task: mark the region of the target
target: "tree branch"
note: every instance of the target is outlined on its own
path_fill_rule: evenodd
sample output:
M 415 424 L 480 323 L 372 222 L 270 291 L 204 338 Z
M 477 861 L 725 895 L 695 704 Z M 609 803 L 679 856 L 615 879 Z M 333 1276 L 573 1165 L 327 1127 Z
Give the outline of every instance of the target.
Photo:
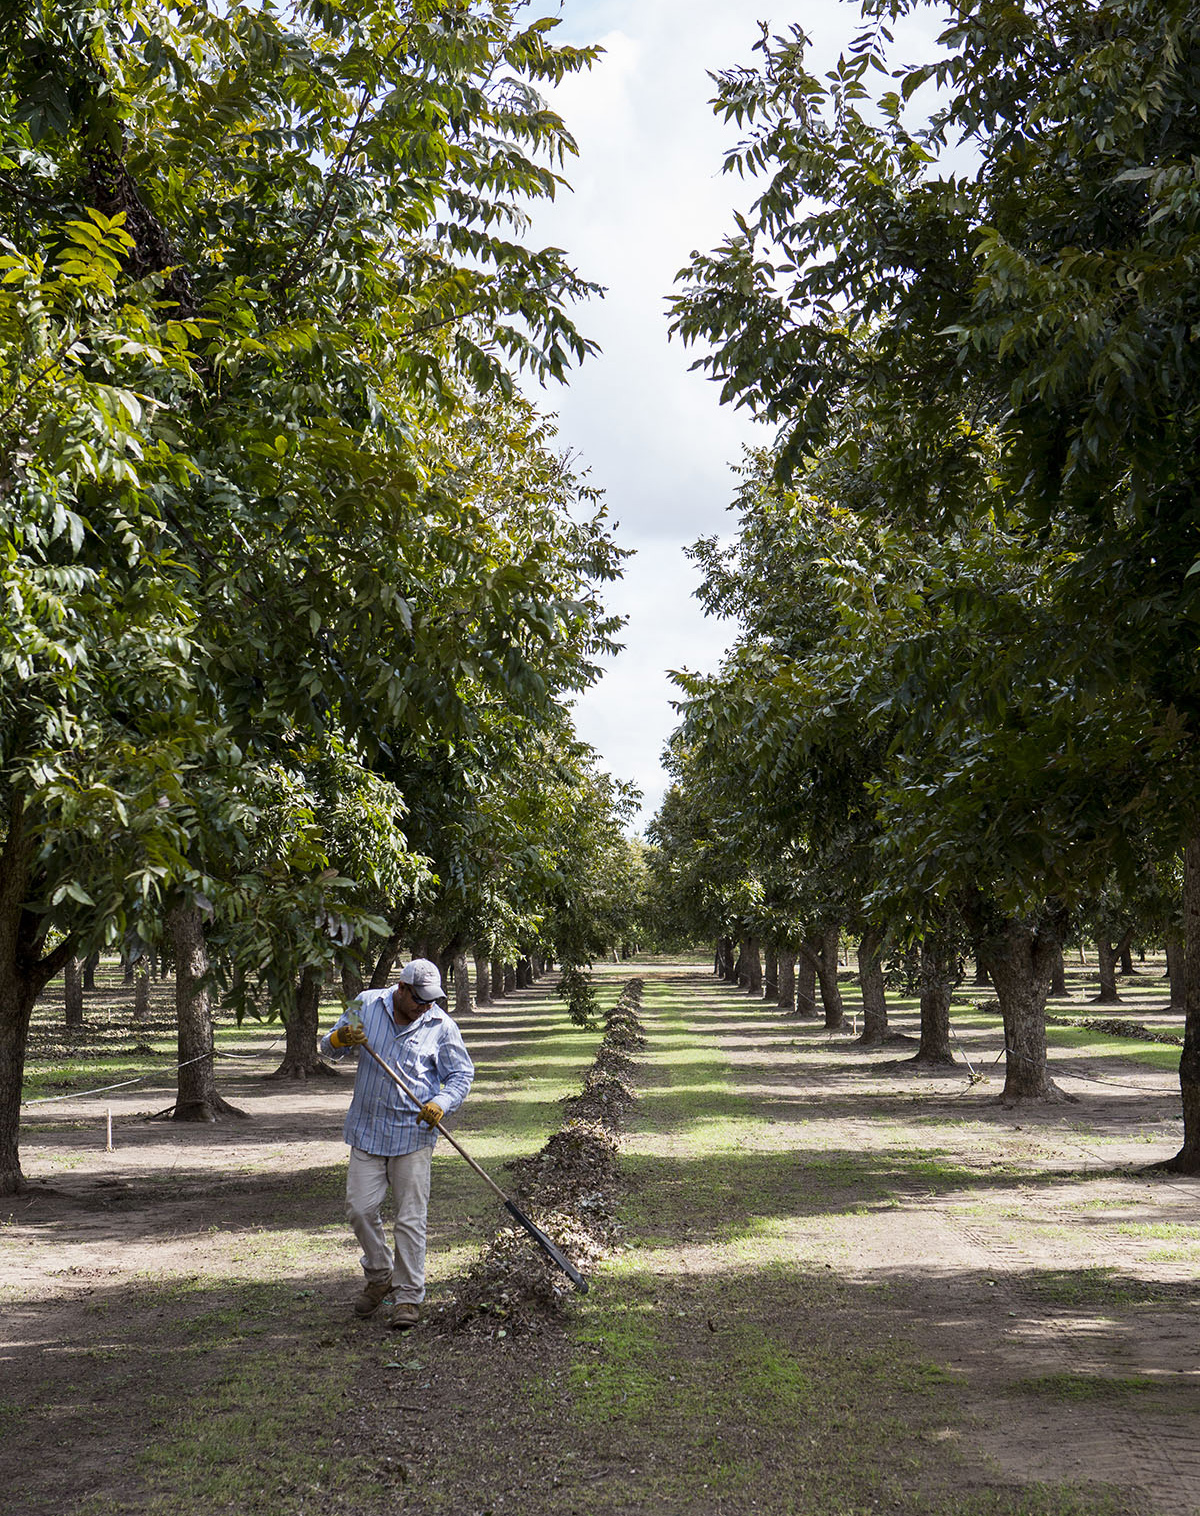
M 355 118 L 343 149 L 329 175 L 324 195 L 310 226 L 286 265 L 277 277 L 276 282 L 281 289 L 298 267 L 302 255 L 321 227 L 328 210 L 334 212 L 342 192 L 342 182 L 345 170 L 372 98 L 371 85 L 364 85 L 362 97 Z M 384 71 L 411 31 L 414 22 L 410 19 L 397 40 L 379 64 L 378 77 L 382 77 Z M 319 252 L 327 239 L 327 233 L 317 251 Z

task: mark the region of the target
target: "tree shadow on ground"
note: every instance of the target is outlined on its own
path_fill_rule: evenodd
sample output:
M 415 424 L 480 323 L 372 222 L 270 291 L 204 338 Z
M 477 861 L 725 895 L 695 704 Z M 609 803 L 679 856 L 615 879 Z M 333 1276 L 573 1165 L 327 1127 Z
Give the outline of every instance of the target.
M 184 1277 L 88 1289 L 85 1300 L 30 1302 L 9 1313 L 8 1344 L 0 1353 L 6 1392 L 0 1471 L 7 1509 L 25 1516 L 58 1516 L 77 1511 L 122 1513 L 142 1510 L 157 1495 L 161 1509 L 184 1511 L 293 1509 L 298 1489 L 344 1489 L 348 1513 L 352 1488 L 382 1473 L 386 1446 L 363 1450 L 364 1463 L 342 1473 L 334 1440 L 354 1402 L 348 1378 L 364 1373 L 379 1350 L 355 1325 L 343 1298 L 350 1290 L 320 1275 L 279 1271 L 270 1280 L 230 1280 L 208 1288 Z
M 321 1510 L 329 1516 L 383 1516 L 401 1507 L 438 1512 L 508 1508 L 533 1516 L 562 1512 L 714 1512 L 752 1487 L 759 1508 L 809 1513 L 882 1508 L 918 1516 L 1074 1516 L 1134 1512 L 1139 1501 L 1092 1481 L 1126 1484 L 1130 1455 L 1115 1431 L 1136 1421 L 1196 1420 L 1192 1374 L 1182 1366 L 1130 1356 L 1139 1339 L 1127 1312 L 1152 1310 L 1171 1317 L 1184 1302 L 1168 1295 L 1146 1298 L 1129 1277 L 1086 1278 L 1070 1304 L 1039 1292 L 1039 1275 L 1011 1287 L 1015 1314 L 997 1343 L 995 1280 L 979 1271 L 886 1269 L 852 1282 L 799 1265 L 641 1273 L 635 1261 L 573 1310 L 575 1343 L 556 1334 L 515 1342 L 434 1336 L 427 1326 L 403 1338 L 349 1315 L 345 1281 L 298 1268 L 258 1280 L 157 1280 L 92 1289 L 86 1300 L 23 1309 L 2 1359 L 10 1394 L 0 1478 L 21 1516 L 141 1510 L 196 1516 L 215 1510 Z M 1075 1447 L 1082 1472 L 1071 1490 L 1001 1475 L 944 1432 L 978 1422 L 989 1406 L 1032 1455 L 1030 1427 L 1053 1411 L 1041 1443 Z M 1054 1332 L 1102 1306 L 1115 1312 L 1091 1331 L 1084 1366 L 1055 1346 Z M 1105 1437 L 1125 1461 L 1084 1461 Z M 1061 1292 L 1082 1270 L 1044 1276 Z
M 1178 1096 L 1166 1091 L 1115 1090 L 1106 1083 L 1092 1096 L 1085 1091 L 1074 1103 L 1022 1103 L 1018 1109 L 1001 1105 L 1002 1080 L 971 1086 L 963 1067 L 930 1073 L 902 1066 L 889 1072 L 909 1075 L 922 1086 L 915 1090 L 862 1089 L 861 1070 L 851 1065 L 838 1069 L 779 1071 L 778 1066 L 741 1063 L 730 1078 L 715 1077 L 711 1064 L 639 1067 L 637 1079 L 647 1104 L 642 1108 L 654 1121 L 668 1121 L 691 1113 L 707 1092 L 714 1116 L 751 1108 L 776 1120 L 812 1121 L 867 1120 L 882 1117 L 916 1119 L 918 1106 L 923 1119 L 981 1122 L 995 1127 L 1036 1128 L 1087 1127 L 1089 1110 L 1103 1110 L 1106 1125 L 1134 1130 L 1146 1122 L 1170 1119 L 1178 1114 Z M 739 1094 L 727 1089 L 735 1076 Z M 950 1094 L 947 1085 L 959 1086 Z
M 652 1193 L 655 1236 L 662 1241 L 706 1237 L 727 1241 L 742 1226 L 760 1228 L 763 1222 L 880 1213 L 927 1201 L 940 1203 L 1021 1192 L 1053 1193 L 1057 1188 L 1102 1178 L 1094 1169 L 1027 1168 L 1011 1163 L 971 1166 L 942 1158 L 935 1150 L 916 1151 L 896 1146 L 868 1150 L 819 1146 L 791 1151 L 748 1152 L 733 1126 L 724 1151 L 700 1157 L 674 1157 L 668 1166 L 656 1155 L 626 1152 L 622 1164 L 631 1184 L 642 1189 L 640 1204 Z M 706 1221 L 687 1203 L 690 1195 L 722 1195 L 721 1212 Z M 1147 1177 L 1115 1169 L 1108 1179 L 1129 1181 L 1142 1195 Z

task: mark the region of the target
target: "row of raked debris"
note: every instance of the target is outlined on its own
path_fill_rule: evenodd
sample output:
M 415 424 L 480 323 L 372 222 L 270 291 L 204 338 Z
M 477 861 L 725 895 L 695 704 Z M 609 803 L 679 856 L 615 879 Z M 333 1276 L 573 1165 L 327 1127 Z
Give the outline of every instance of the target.
M 624 987 L 615 1005 L 605 1016 L 605 1034 L 579 1094 L 564 1101 L 564 1123 L 536 1155 L 506 1165 L 514 1180 L 512 1197 L 586 1276 L 613 1250 L 620 1230 L 615 1213 L 620 1184 L 619 1134 L 624 1115 L 637 1097 L 631 1085 L 635 1053 L 646 1045 L 639 1017 L 643 980 L 634 977 Z M 573 1287 L 519 1227 L 504 1227 L 495 1234 L 452 1298 L 438 1313 L 444 1330 L 468 1330 L 496 1338 L 536 1329 L 561 1313 Z
M 1145 1023 L 1121 1017 L 1086 1017 L 1047 1015 L 1046 1019 L 1049 1024 L 1060 1025 L 1090 1030 L 1121 1038 L 1178 1046 L 1182 1046 L 1184 1039 L 1179 1034 L 1149 1027 Z
M 1048 1025 L 1055 1025 L 1089 1030 L 1124 1039 L 1145 1041 L 1178 1046 L 1182 1046 L 1183 1037 L 1175 1033 L 1149 1027 L 1140 1021 L 1119 1017 L 1075 1016 L 1047 1013 L 1045 1018 Z M 975 1011 L 1000 1016 L 1000 1006 L 996 999 L 974 999 L 970 1003 Z

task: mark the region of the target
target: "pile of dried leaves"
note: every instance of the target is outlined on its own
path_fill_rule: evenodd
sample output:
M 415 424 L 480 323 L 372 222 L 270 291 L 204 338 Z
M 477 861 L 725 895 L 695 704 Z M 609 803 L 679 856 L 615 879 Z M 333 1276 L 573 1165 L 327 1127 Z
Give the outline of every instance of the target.
M 606 1033 L 579 1095 L 565 1102 L 565 1122 L 536 1155 L 508 1166 L 516 1181 L 513 1196 L 519 1206 L 585 1275 L 604 1259 L 617 1240 L 619 1228 L 614 1215 L 620 1180 L 618 1127 L 622 1116 L 637 1097 L 628 1082 L 633 1066 L 628 1050 L 646 1045 L 638 1015 L 643 981 L 634 978 L 625 986 L 613 1011 L 606 1016 Z M 562 1311 L 573 1287 L 519 1226 L 499 1230 L 468 1274 L 454 1299 L 441 1308 L 439 1325 L 446 1331 L 467 1330 L 496 1338 L 540 1328 Z
M 1049 1015 L 1045 1018 L 1049 1023 L 1071 1026 L 1100 1032 L 1112 1036 L 1179 1046 L 1183 1045 L 1183 1038 L 1177 1034 L 1149 1027 L 1144 1023 L 1120 1017 L 1080 1017 Z
M 565 1114 L 570 1121 L 615 1127 L 636 1097 L 627 1080 L 627 1070 L 618 1071 L 597 1062 L 590 1070 L 580 1094 L 564 1102 Z M 617 1054 L 627 1065 L 632 1063 L 623 1055 Z

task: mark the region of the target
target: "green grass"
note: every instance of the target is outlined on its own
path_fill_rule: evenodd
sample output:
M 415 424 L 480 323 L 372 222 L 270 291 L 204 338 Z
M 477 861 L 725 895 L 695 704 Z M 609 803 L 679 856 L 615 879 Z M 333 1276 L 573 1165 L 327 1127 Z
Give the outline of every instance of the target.
M 1015 1381 L 1009 1388 L 1013 1393 L 1040 1396 L 1067 1401 L 1113 1401 L 1158 1388 L 1153 1379 L 1141 1375 L 1116 1377 L 1058 1372 Z
M 1200 1226 L 1160 1222 L 1123 1222 L 1115 1225 L 1114 1230 L 1119 1234 L 1158 1240 L 1175 1240 L 1200 1241 Z
M 1088 1266 L 1075 1269 L 1045 1270 L 1024 1277 L 1025 1287 L 1040 1300 L 1050 1304 L 1077 1309 L 1102 1310 L 1116 1312 L 1138 1305 L 1168 1299 L 1171 1293 L 1170 1287 L 1153 1281 L 1142 1280 L 1106 1266 Z
M 180 1509 L 180 1489 L 186 1490 L 187 1509 L 277 1512 L 302 1509 L 313 1496 L 361 1501 L 365 1506 L 384 1501 L 386 1491 L 378 1473 L 361 1456 L 348 1464 L 337 1449 L 338 1424 L 330 1409 L 353 1402 L 355 1371 L 364 1356 L 362 1352 L 331 1355 L 320 1341 L 307 1348 L 292 1346 L 284 1357 L 236 1354 L 217 1378 L 205 1385 L 201 1406 L 164 1417 L 153 1428 L 160 1435 L 136 1460 L 153 1493 L 148 1509 L 155 1514 Z

